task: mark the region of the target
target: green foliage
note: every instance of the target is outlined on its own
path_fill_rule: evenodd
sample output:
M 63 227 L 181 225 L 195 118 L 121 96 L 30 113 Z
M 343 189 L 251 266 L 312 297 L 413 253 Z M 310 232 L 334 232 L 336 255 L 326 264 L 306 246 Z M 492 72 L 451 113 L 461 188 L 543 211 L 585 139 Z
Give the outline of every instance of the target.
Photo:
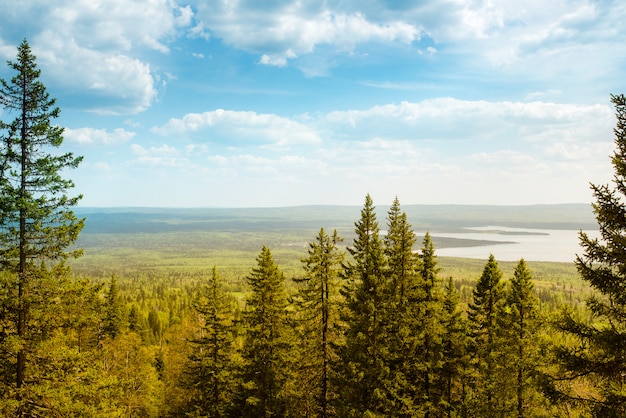
M 125 313 L 120 300 L 117 280 L 114 275 L 111 279 L 110 286 L 106 298 L 104 312 L 104 317 L 103 330 L 105 334 L 112 338 L 114 338 L 122 332 L 125 321 Z
M 541 325 L 541 320 L 539 316 L 539 302 L 534 292 L 531 274 L 525 262 L 522 258 L 516 268 L 507 294 L 506 339 L 512 366 L 516 375 L 515 387 L 517 404 L 516 409 L 518 418 L 530 415 L 525 411 L 532 410 L 533 404 L 533 399 L 539 396 L 534 389 L 538 386 L 533 383 L 537 376 L 539 365 L 539 348 L 538 331 Z
M 287 296 L 283 285 L 284 276 L 275 263 L 269 249 L 264 245 L 257 259 L 257 267 L 253 269 L 247 279 L 251 292 L 247 300 L 247 308 L 243 317 L 246 335 L 242 353 L 244 363 L 241 375 L 243 383 L 237 398 L 240 400 L 238 413 L 242 416 L 261 417 L 280 416 L 284 414 L 287 406 L 285 400 L 285 385 L 288 372 L 288 356 L 292 347 L 292 341 L 287 320 Z
M 388 361 L 388 336 L 386 332 L 388 288 L 386 281 L 386 265 L 382 241 L 379 236 L 379 228 L 371 197 L 367 194 L 360 220 L 355 223 L 356 237 L 348 251 L 353 259 L 346 265 L 344 273 L 347 283 L 342 291 L 345 301 L 344 319 L 347 328 L 345 333 L 346 343 L 340 350 L 340 363 L 342 367 L 338 384 L 342 389 L 339 415 L 358 416 L 366 413 L 387 414 L 391 407 L 387 390 L 390 372 Z
M 221 279 L 214 267 L 208 283 L 201 288 L 194 302 L 194 309 L 199 314 L 200 326 L 198 335 L 190 341 L 193 347 L 188 368 L 188 386 L 193 392 L 191 409 L 193 416 L 204 416 L 214 418 L 223 417 L 231 405 L 232 395 L 235 388 L 233 364 L 231 359 L 234 351 L 233 344 L 231 305 L 233 300 L 224 293 L 221 287 Z
M 463 315 L 459 307 L 459 294 L 450 276 L 445 287 L 442 302 L 443 306 L 441 322 L 443 330 L 441 344 L 442 350 L 441 354 L 442 360 L 439 385 L 442 389 L 440 406 L 447 416 L 467 416 L 467 399 L 468 385 L 470 381 L 469 364 L 470 356 L 468 348 L 469 342 L 469 331 L 467 319 Z
M 505 303 L 504 283 L 501 281 L 502 273 L 493 255 L 490 255 L 482 274 L 473 292 L 473 301 L 469 306 L 468 313 L 471 337 L 472 363 L 476 385 L 470 407 L 473 414 L 483 416 L 497 416 L 510 414 L 512 407 L 510 403 L 512 396 L 503 390 L 510 387 L 504 354 L 505 344 L 503 322 Z
M 600 232 L 601 239 L 593 239 L 581 232 L 579 240 L 584 253 L 577 256 L 576 265 L 582 278 L 597 292 L 587 300 L 587 304 L 593 316 L 591 322 L 582 321 L 565 310 L 557 327 L 576 339 L 578 343 L 570 346 L 562 345 L 558 352 L 564 368 L 564 377 L 572 379 L 582 377 L 592 383 L 595 390 L 586 392 L 578 391 L 573 384 L 566 393 L 568 397 L 585 402 L 590 405 L 594 416 L 626 416 L 626 391 L 623 386 L 626 364 L 623 360 L 626 356 L 626 294 L 625 290 L 626 276 L 626 204 L 624 200 L 626 193 L 626 96 L 614 94 L 611 98 L 616 110 L 617 123 L 614 131 L 616 149 L 611 160 L 614 170 L 614 188 L 607 185 L 591 185 L 595 200 L 593 207 Z
M 294 385 L 298 401 L 293 403 L 298 405 L 297 411 L 299 416 L 318 416 L 324 418 L 335 415 L 332 401 L 337 399 L 337 391 L 331 379 L 332 370 L 330 366 L 338 360 L 334 349 L 341 341 L 339 318 L 339 287 L 338 280 L 345 254 L 337 246 L 342 240 L 338 235 L 336 229 L 330 237 L 322 227 L 314 242 L 309 244 L 308 257 L 302 258 L 304 277 L 296 281 L 303 284 L 294 299 L 298 312 L 298 322 L 297 333 L 301 343 L 297 351 L 297 372 L 294 377 L 297 381 Z
M 7 63 L 16 74 L 10 81 L 0 79 L 0 103 L 3 107 L 3 116 L 16 116 L 11 122 L 0 121 L 0 268 L 13 278 L 3 282 L 13 286 L 5 295 L 12 299 L 16 314 L 10 320 L 14 323 L 7 327 L 6 340 L 15 341 L 15 366 L 5 365 L 0 370 L 14 375 L 15 385 L 20 397 L 29 396 L 23 386 L 28 382 L 42 378 L 27 378 L 27 352 L 33 352 L 35 348 L 31 344 L 45 334 L 37 326 L 47 329 L 47 322 L 41 313 L 46 310 L 41 305 L 41 289 L 52 290 L 48 297 L 55 298 L 54 290 L 40 285 L 47 269 L 46 263 L 58 264 L 70 256 L 80 255 L 80 250 L 68 251 L 68 247 L 75 242 L 84 222 L 76 218 L 70 208 L 76 204 L 81 197 L 70 197 L 66 194 L 74 185 L 71 180 L 63 179 L 61 174 L 64 170 L 77 167 L 81 160 L 70 153 L 60 154 L 46 152 L 48 148 L 59 148 L 63 142 L 63 128 L 53 125 L 51 121 L 59 116 L 60 111 L 39 80 L 40 72 L 28 44 L 25 39 L 18 47 L 17 61 Z M 3 358 L 12 362 L 11 355 Z

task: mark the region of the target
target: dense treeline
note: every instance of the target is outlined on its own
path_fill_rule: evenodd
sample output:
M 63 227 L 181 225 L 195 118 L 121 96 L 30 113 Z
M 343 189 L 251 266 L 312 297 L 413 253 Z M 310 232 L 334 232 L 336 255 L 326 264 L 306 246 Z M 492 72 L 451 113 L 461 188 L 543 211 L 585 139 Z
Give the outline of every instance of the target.
M 228 291 L 217 267 L 199 277 L 112 277 L 104 281 L 72 277 L 68 268 L 46 271 L 56 303 L 38 306 L 42 336 L 29 347 L 28 392 L 17 398 L 10 389 L 14 358 L 3 356 L 4 394 L 2 409 L 5 415 L 52 416 L 263 416 L 448 416 L 452 417 L 505 416 L 559 416 L 569 410 L 584 411 L 578 404 L 548 397 L 552 373 L 556 373 L 552 351 L 556 344 L 568 343 L 554 336 L 549 326 L 551 310 L 541 309 L 527 264 L 521 259 L 511 279 L 505 281 L 495 259 L 491 256 L 465 304 L 453 279 L 440 277 L 436 253 L 428 233 L 419 244 L 397 198 L 389 211 L 383 235 L 372 202 L 368 194 L 360 218 L 355 224 L 356 239 L 350 243 L 322 228 L 310 244 L 300 275 L 288 280 L 273 259 L 270 249 L 263 247 L 245 281 L 245 292 Z
M 0 100 L 6 116 L 16 116 L 12 122 L 0 122 L 0 414 L 9 417 L 131 417 L 183 416 L 196 417 L 458 417 L 625 416 L 626 396 L 624 389 L 626 333 L 626 246 L 626 96 L 612 96 L 617 111 L 616 150 L 613 159 L 616 188 L 592 185 L 601 239 L 592 239 L 581 233 L 582 253 L 575 262 L 581 276 L 595 292 L 583 308 L 571 299 L 555 310 L 556 301 L 535 290 L 532 273 L 522 258 L 510 278 L 504 277 L 496 259 L 490 255 L 480 277 L 470 284 L 442 277 L 430 234 L 419 242 L 397 198 L 389 209 L 382 232 L 371 197 L 367 194 L 351 243 L 323 229 L 311 240 L 299 274 L 288 280 L 266 245 L 261 248 L 254 267 L 234 286 L 223 279 L 217 266 L 205 275 L 189 277 L 183 273 L 157 277 L 110 277 L 105 280 L 73 275 L 67 260 L 82 253 L 73 246 L 85 222 L 70 210 L 81 198 L 67 195 L 74 184 L 60 175 L 81 161 L 70 153 L 45 152 L 61 146 L 63 129 L 50 123 L 60 112 L 44 88 L 27 41 L 18 47 L 17 61 L 8 64 L 17 73 L 10 81 L 0 80 Z

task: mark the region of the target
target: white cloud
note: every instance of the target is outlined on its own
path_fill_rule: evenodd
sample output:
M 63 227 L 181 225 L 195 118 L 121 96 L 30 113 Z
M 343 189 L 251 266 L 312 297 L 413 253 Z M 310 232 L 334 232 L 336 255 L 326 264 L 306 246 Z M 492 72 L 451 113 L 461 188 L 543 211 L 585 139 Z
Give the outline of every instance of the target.
M 358 11 L 348 13 L 330 9 L 325 5 L 312 6 L 309 2 L 294 2 L 286 6 L 272 9 L 268 4 L 256 9 L 252 4 L 227 2 L 207 2 L 199 6 L 199 15 L 204 25 L 227 43 L 242 49 L 262 54 L 259 63 L 268 65 L 285 66 L 288 60 L 304 54 L 312 53 L 318 45 L 332 45 L 337 51 L 350 52 L 359 44 L 367 42 L 403 43 L 407 45 L 421 37 L 421 28 L 398 19 L 382 22 L 372 22 Z
M 59 38 L 68 38 L 88 49 L 108 50 L 114 52 L 127 52 L 136 47 L 145 47 L 166 53 L 170 49 L 163 41 L 175 35 L 177 27 L 190 25 L 193 15 L 190 6 L 179 7 L 171 0 L 111 0 L 103 1 L 81 0 L 57 0 L 47 8 L 39 2 L 32 2 L 33 6 L 46 12 L 49 16 L 45 21 Z
M 83 145 L 99 144 L 106 145 L 114 145 L 124 143 L 130 141 L 135 136 L 134 132 L 127 131 L 121 128 L 118 128 L 110 132 L 104 129 L 84 128 L 79 128 L 75 129 L 65 128 L 64 135 L 67 140 L 71 142 Z
M 146 49 L 158 51 L 165 54 L 169 52 L 169 43 L 193 23 L 193 12 L 190 6 L 179 7 L 174 0 L 113 0 L 103 1 L 81 0 L 61 0 L 53 2 L 44 2 L 33 0 L 24 0 L 4 9 L 3 27 L 19 26 L 19 32 L 32 33 L 29 42 L 47 76 L 59 86 L 80 97 L 89 97 L 87 109 L 99 113 L 118 114 L 143 112 L 155 101 L 161 79 L 149 63 L 138 57 L 143 56 Z M 16 54 L 13 49 L 11 59 Z
M 541 142 L 547 141 L 551 142 L 574 136 L 579 140 L 592 141 L 597 140 L 599 134 L 610 137 L 610 127 L 613 120 L 612 108 L 602 105 L 583 105 L 536 102 L 504 102 L 468 101 L 449 98 L 440 98 L 415 102 L 406 102 L 376 106 L 366 110 L 338 111 L 328 113 L 324 118 L 323 124 L 328 132 L 332 131 L 338 137 L 361 137 L 365 135 L 419 140 L 442 139 L 454 141 L 485 140 L 501 138 Z
M 250 142 L 262 145 L 284 147 L 297 144 L 315 144 L 321 142 L 318 134 L 310 127 L 302 123 L 286 118 L 271 114 L 261 114 L 254 112 L 233 111 L 219 109 L 211 112 L 186 114 L 183 118 L 172 118 L 165 125 L 153 128 L 152 131 L 161 135 L 173 137 L 193 137 L 199 140 L 209 142 L 221 139 L 233 144 Z
M 142 146 L 138 144 L 131 144 L 131 151 L 136 155 L 140 157 L 157 155 L 158 156 L 174 156 L 178 155 L 178 151 L 174 147 L 164 144 L 158 147 L 153 147 L 147 148 Z
M 618 72 L 622 62 L 614 58 L 626 54 L 626 44 L 620 41 L 626 34 L 621 23 L 626 17 L 626 6 L 613 2 L 593 2 L 589 0 L 561 0 L 548 3 L 538 0 L 525 1 L 523 5 L 507 0 L 478 1 L 466 0 L 431 2 L 393 2 L 393 7 L 377 1 L 328 3 L 311 0 L 293 0 L 268 4 L 242 0 L 203 2 L 198 6 L 197 18 L 204 27 L 227 44 L 259 55 L 259 63 L 281 67 L 288 65 L 290 61 L 310 54 L 324 62 L 296 66 L 308 76 L 328 75 L 328 68 L 338 65 L 326 57 L 339 53 L 352 53 L 359 45 L 376 42 L 392 45 L 407 45 L 426 57 L 436 54 L 443 57 L 453 56 L 476 68 L 506 70 L 510 75 L 535 74 L 535 80 L 553 80 L 557 77 L 577 78 L 568 70 L 575 67 L 574 73 L 584 73 L 601 81 L 607 72 Z M 421 43 L 425 39 L 433 42 Z
M 86 90 L 93 97 L 86 109 L 97 113 L 110 114 L 138 113 L 149 107 L 157 96 L 157 81 L 151 70 L 149 65 L 138 60 L 122 54 L 107 53 L 82 47 L 70 39 L 60 39 L 50 32 L 45 32 L 38 38 L 35 52 L 49 70 L 47 72 L 72 93 L 84 95 Z
M 177 167 L 179 168 L 183 168 L 187 167 L 187 160 L 181 157 L 177 149 L 166 144 L 156 147 L 147 148 L 137 144 L 131 144 L 131 152 L 137 157 L 132 163 L 133 165 L 137 163 L 141 165 L 150 166 L 160 169 Z

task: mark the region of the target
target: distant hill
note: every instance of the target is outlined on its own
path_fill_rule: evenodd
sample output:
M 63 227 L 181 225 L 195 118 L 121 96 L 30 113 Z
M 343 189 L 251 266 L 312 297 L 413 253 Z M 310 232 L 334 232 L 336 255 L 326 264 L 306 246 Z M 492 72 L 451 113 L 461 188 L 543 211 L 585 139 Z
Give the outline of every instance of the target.
M 340 206 L 312 205 L 274 208 L 99 208 L 79 207 L 75 209 L 77 215 L 86 218 L 85 234 L 111 233 L 115 234 L 179 232 L 190 231 L 273 231 L 280 230 L 317 231 L 321 227 L 332 229 L 348 234 L 354 229 L 354 223 L 359 219 L 361 206 Z M 507 206 L 475 205 L 406 205 L 402 207 L 415 230 L 428 230 L 432 232 L 455 232 L 467 227 L 477 227 L 494 225 L 519 228 L 585 230 L 597 228 L 590 204 L 556 204 L 550 205 Z M 388 206 L 377 206 L 379 224 L 384 228 Z

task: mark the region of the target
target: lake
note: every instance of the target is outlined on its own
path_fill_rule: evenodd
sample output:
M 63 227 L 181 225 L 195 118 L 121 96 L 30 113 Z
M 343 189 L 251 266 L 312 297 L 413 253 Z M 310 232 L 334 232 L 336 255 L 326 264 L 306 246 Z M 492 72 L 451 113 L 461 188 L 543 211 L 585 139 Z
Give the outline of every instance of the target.
M 467 228 L 468 233 L 432 233 L 432 237 L 441 237 L 497 241 L 501 241 L 504 243 L 472 247 L 455 247 L 436 249 L 436 254 L 440 256 L 486 259 L 492 254 L 498 261 L 517 261 L 522 258 L 528 261 L 542 261 L 573 262 L 577 254 L 582 254 L 582 250 L 579 244 L 579 230 L 557 230 L 514 228 L 495 226 L 482 227 Z M 591 237 L 599 237 L 599 231 L 584 231 Z

